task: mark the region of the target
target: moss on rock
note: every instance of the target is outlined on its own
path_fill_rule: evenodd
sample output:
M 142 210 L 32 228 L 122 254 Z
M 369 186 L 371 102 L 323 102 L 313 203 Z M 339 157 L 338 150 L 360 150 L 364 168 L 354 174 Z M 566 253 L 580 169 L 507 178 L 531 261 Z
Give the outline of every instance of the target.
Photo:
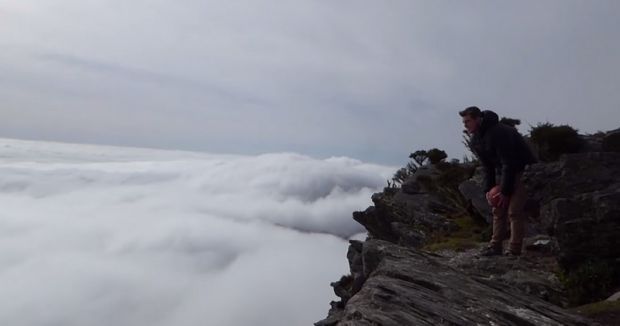
M 454 217 L 450 217 L 450 219 L 454 224 L 458 226 L 455 231 L 439 234 L 429 240 L 423 249 L 434 252 L 445 250 L 453 250 L 459 252 L 478 247 L 480 243 L 482 235 L 488 226 L 481 224 L 467 215 L 459 215 Z

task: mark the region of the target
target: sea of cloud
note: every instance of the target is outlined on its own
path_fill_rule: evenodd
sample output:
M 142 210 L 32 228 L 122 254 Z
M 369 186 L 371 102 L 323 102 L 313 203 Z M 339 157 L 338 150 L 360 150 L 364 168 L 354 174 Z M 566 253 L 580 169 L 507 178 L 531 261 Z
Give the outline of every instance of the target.
M 347 237 L 363 237 L 363 228 L 351 219 L 351 212 L 368 207 L 372 193 L 383 187 L 396 168 L 369 164 L 347 158 L 316 159 L 292 153 L 239 156 L 0 139 L 0 323 L 4 325 L 179 325 L 307 325 L 324 317 L 334 296 L 328 284 L 349 271 L 346 261 Z

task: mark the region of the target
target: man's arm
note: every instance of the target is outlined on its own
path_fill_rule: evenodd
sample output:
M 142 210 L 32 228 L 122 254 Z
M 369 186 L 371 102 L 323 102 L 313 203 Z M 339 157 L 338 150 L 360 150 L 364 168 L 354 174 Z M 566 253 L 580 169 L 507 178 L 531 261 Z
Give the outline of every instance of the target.
M 515 155 L 514 136 L 508 133 L 498 133 L 496 140 L 496 153 L 502 168 L 501 179 L 501 193 L 505 196 L 510 196 L 514 192 L 514 188 L 517 172 Z
M 496 176 L 495 165 L 487 156 L 483 155 L 484 150 L 480 148 L 484 146 L 484 143 L 479 135 L 475 135 L 472 141 L 472 145 L 471 147 L 473 152 L 479 160 L 482 166 L 484 173 L 484 180 L 483 182 L 484 192 L 487 193 L 496 185 Z
M 496 173 L 495 169 L 496 169 L 495 165 L 488 160 L 487 159 L 483 160 L 482 157 L 480 160 L 482 164 L 485 173 L 484 174 L 484 192 L 486 193 L 490 191 L 496 184 Z

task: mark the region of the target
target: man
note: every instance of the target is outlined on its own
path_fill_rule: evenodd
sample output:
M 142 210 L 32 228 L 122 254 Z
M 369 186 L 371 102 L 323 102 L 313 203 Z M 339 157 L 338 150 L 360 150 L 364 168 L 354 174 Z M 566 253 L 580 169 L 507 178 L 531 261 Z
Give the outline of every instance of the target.
M 485 174 L 484 190 L 492 208 L 493 218 L 493 231 L 492 238 L 488 246 L 480 254 L 484 256 L 502 255 L 502 243 L 506 234 L 507 219 L 509 220 L 511 232 L 507 254 L 516 256 L 521 254 L 523 240 L 525 232 L 525 220 L 524 207 L 527 195 L 521 179 L 524 167 L 537 161 L 525 141 L 515 128 L 499 123 L 497 114 L 491 111 L 482 111 L 477 107 L 473 106 L 459 112 L 467 132 L 471 135 L 471 148 L 481 161 Z M 496 174 L 501 174 L 500 183 L 501 191 L 498 196 L 496 205 L 492 205 L 489 191 L 496 185 Z

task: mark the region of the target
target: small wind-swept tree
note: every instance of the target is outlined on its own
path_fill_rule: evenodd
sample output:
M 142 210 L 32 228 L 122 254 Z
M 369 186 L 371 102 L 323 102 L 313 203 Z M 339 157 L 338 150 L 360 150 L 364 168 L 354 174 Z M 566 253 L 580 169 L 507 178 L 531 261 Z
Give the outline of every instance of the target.
M 448 157 L 446 152 L 442 150 L 435 148 L 431 149 L 427 152 L 428 161 L 429 160 L 431 164 L 437 164 L 443 161 Z
M 424 165 L 425 162 L 428 158 L 428 154 L 426 150 L 417 150 L 409 155 L 409 158 L 413 160 L 417 165 L 418 167 Z
M 472 143 L 472 135 L 470 134 L 465 130 L 463 130 L 463 138 L 462 142 L 463 144 L 471 154 L 471 159 L 469 160 L 464 158 L 464 161 L 472 161 L 477 160 L 477 156 L 473 148 Z
M 419 150 L 410 154 L 409 157 L 411 159 L 406 165 L 406 166 L 396 171 L 396 172 L 392 178 L 393 185 L 401 185 L 410 177 L 416 172 L 418 168 L 424 164 L 424 163 L 428 158 L 426 152 Z
M 432 164 L 436 164 L 444 161 L 448 157 L 445 151 L 434 148 L 429 150 L 418 150 L 414 152 L 409 155 L 410 160 L 405 167 L 398 169 L 392 178 L 393 184 L 398 185 L 402 185 L 409 177 L 413 176 L 416 171 L 427 162 L 429 162 Z

